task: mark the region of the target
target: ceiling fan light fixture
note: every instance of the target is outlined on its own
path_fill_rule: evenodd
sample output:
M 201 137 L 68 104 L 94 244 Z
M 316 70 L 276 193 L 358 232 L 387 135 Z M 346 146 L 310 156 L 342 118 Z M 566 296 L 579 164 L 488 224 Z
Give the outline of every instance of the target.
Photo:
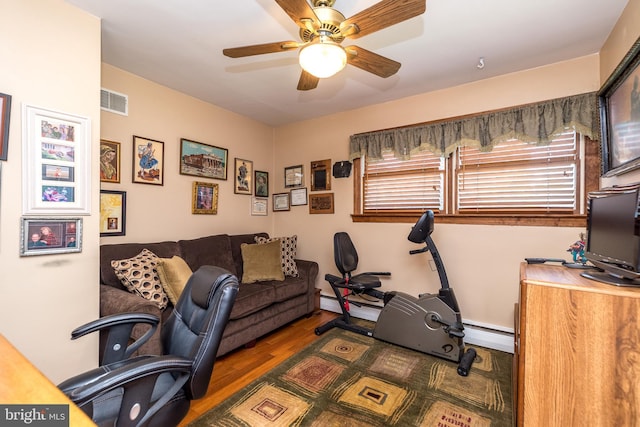
M 306 46 L 301 49 L 299 55 L 299 64 L 305 71 L 319 78 L 327 78 L 332 76 L 344 68 L 347 62 L 347 55 L 343 47 L 333 41 L 321 39 L 317 42 Z

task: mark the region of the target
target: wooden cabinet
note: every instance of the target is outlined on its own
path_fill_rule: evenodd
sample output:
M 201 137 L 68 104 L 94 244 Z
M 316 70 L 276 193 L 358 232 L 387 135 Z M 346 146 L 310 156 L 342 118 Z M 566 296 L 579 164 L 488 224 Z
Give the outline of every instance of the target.
M 520 270 L 520 298 L 516 306 L 515 355 L 517 374 L 517 425 L 525 426 L 640 426 L 640 289 L 619 287 L 603 284 L 581 277 L 580 270 L 542 264 L 530 265 L 523 263 Z

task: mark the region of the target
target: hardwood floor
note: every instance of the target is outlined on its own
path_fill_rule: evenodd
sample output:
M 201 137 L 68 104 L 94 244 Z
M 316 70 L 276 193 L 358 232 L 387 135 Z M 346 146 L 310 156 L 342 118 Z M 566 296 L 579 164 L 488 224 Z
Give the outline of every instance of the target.
M 259 339 L 254 348 L 241 348 L 225 355 L 216 360 L 208 391 L 205 397 L 192 402 L 190 411 L 179 426 L 185 426 L 254 380 L 267 372 L 314 341 L 319 338 L 314 331 L 316 327 L 336 317 L 335 313 L 321 310 L 318 314 L 314 314 L 307 318 L 302 318 L 274 332 Z

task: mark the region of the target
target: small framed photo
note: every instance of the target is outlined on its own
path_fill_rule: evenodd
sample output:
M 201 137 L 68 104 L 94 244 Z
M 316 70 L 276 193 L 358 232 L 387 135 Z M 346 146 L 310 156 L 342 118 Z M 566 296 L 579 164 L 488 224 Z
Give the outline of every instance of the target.
M 7 159 L 9 132 L 10 115 L 11 107 L 11 95 L 0 93 L 0 160 L 6 161 Z
M 251 195 L 252 193 L 253 162 L 248 160 L 243 159 L 235 158 L 235 172 L 234 193 L 238 194 L 242 194 Z
M 321 194 L 311 194 L 309 198 L 309 214 L 334 214 L 334 193 L 323 193 Z
M 100 190 L 100 237 L 115 236 L 124 236 L 126 233 L 126 191 Z
M 21 217 L 21 233 L 20 256 L 27 256 L 81 252 L 82 248 L 82 218 L 69 218 L 57 217 L 53 218 L 43 217 Z
M 105 140 L 100 140 L 100 182 L 120 183 L 120 178 L 121 144 L 117 142 Z
M 287 193 L 277 193 L 273 195 L 273 212 L 280 211 L 290 211 L 290 195 L 287 191 Z
M 213 215 L 217 214 L 218 200 L 218 184 L 203 182 L 193 182 L 192 203 L 192 214 L 209 214 Z
M 290 206 L 296 206 L 307 205 L 307 187 L 292 189 L 290 192 Z
M 23 158 L 24 162 L 22 182 L 24 191 L 23 202 L 23 214 L 28 215 L 86 215 L 90 214 L 90 134 L 90 122 L 88 118 L 40 108 L 24 104 L 23 109 Z
M 285 167 L 285 178 L 284 176 L 285 184 L 285 188 L 300 187 L 303 183 L 303 165 L 298 165 L 296 166 Z
M 227 180 L 228 149 L 214 146 L 182 138 L 180 152 L 180 174 L 223 180 Z
M 133 163 L 132 172 L 133 170 L 132 182 L 137 183 L 159 185 L 163 185 L 164 167 L 164 142 L 133 135 Z
M 269 197 L 269 192 L 268 187 L 269 185 L 268 172 L 259 171 L 255 171 L 254 178 L 255 187 L 254 192 L 255 196 L 260 197 Z
M 266 216 L 268 213 L 268 198 L 261 197 L 257 197 L 253 196 L 251 203 L 251 215 L 258 216 Z

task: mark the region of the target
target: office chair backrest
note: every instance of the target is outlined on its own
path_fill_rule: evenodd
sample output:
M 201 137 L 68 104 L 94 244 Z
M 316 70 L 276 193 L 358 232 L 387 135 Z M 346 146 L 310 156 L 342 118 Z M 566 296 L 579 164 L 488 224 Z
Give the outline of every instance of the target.
M 193 360 L 193 368 L 192 375 L 183 388 L 189 400 L 201 398 L 206 393 L 216 356 L 223 333 L 234 303 L 238 288 L 237 278 L 226 270 L 216 266 L 201 266 L 189 279 L 170 317 L 162 327 L 163 354 L 177 355 Z
M 358 268 L 358 255 L 354 245 L 349 236 L 346 232 L 339 232 L 334 235 L 334 259 L 337 268 L 343 276 L 349 275 Z

